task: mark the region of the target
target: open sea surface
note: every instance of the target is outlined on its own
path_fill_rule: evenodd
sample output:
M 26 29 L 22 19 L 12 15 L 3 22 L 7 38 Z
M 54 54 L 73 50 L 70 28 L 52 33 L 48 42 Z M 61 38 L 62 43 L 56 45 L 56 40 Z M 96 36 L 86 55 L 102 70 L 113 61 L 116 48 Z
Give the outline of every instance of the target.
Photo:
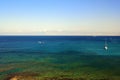
M 0 80 L 11 80 L 5 78 L 7 77 L 14 74 L 27 73 L 34 73 L 38 74 L 39 77 L 61 77 L 59 76 L 70 78 L 83 78 L 86 80 L 120 80 L 120 36 L 0 36 Z M 109 50 L 104 50 L 105 42 L 107 43 L 108 49 Z

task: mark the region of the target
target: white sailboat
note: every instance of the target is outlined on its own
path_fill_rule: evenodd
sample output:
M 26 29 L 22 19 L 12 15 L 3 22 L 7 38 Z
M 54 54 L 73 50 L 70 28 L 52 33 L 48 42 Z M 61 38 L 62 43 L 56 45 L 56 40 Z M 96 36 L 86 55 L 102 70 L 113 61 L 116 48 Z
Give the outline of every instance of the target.
M 107 50 L 108 50 L 108 46 L 106 40 L 105 43 L 104 49 Z
M 44 42 L 42 41 L 38 41 L 39 44 L 44 44 Z
M 42 41 L 38 41 L 39 44 L 42 44 Z

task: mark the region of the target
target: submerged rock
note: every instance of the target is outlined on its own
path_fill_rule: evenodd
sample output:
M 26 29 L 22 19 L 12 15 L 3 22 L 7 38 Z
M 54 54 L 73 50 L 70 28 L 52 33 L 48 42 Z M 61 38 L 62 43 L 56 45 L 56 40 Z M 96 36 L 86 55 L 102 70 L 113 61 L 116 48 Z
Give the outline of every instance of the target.
M 20 77 L 16 76 L 10 79 L 11 80 L 19 80 L 19 78 Z
M 6 79 L 3 80 L 38 80 L 35 78 L 39 75 L 35 73 L 16 73 L 18 74 L 14 74 L 8 75 Z

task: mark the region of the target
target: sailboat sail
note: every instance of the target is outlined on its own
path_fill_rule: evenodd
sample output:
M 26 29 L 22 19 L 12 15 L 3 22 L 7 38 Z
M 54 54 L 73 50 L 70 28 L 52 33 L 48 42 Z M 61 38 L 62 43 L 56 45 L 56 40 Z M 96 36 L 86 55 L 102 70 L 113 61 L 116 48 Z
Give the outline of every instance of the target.
M 108 50 L 107 41 L 105 41 L 105 44 L 104 49 L 107 50 Z

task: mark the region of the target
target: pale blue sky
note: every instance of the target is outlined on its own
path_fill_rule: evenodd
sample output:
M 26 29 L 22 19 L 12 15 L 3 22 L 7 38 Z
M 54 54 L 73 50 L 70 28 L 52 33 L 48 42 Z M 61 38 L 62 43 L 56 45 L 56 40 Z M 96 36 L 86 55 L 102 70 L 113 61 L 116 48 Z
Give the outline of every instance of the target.
M 0 35 L 45 35 L 120 35 L 120 0 L 0 0 Z

